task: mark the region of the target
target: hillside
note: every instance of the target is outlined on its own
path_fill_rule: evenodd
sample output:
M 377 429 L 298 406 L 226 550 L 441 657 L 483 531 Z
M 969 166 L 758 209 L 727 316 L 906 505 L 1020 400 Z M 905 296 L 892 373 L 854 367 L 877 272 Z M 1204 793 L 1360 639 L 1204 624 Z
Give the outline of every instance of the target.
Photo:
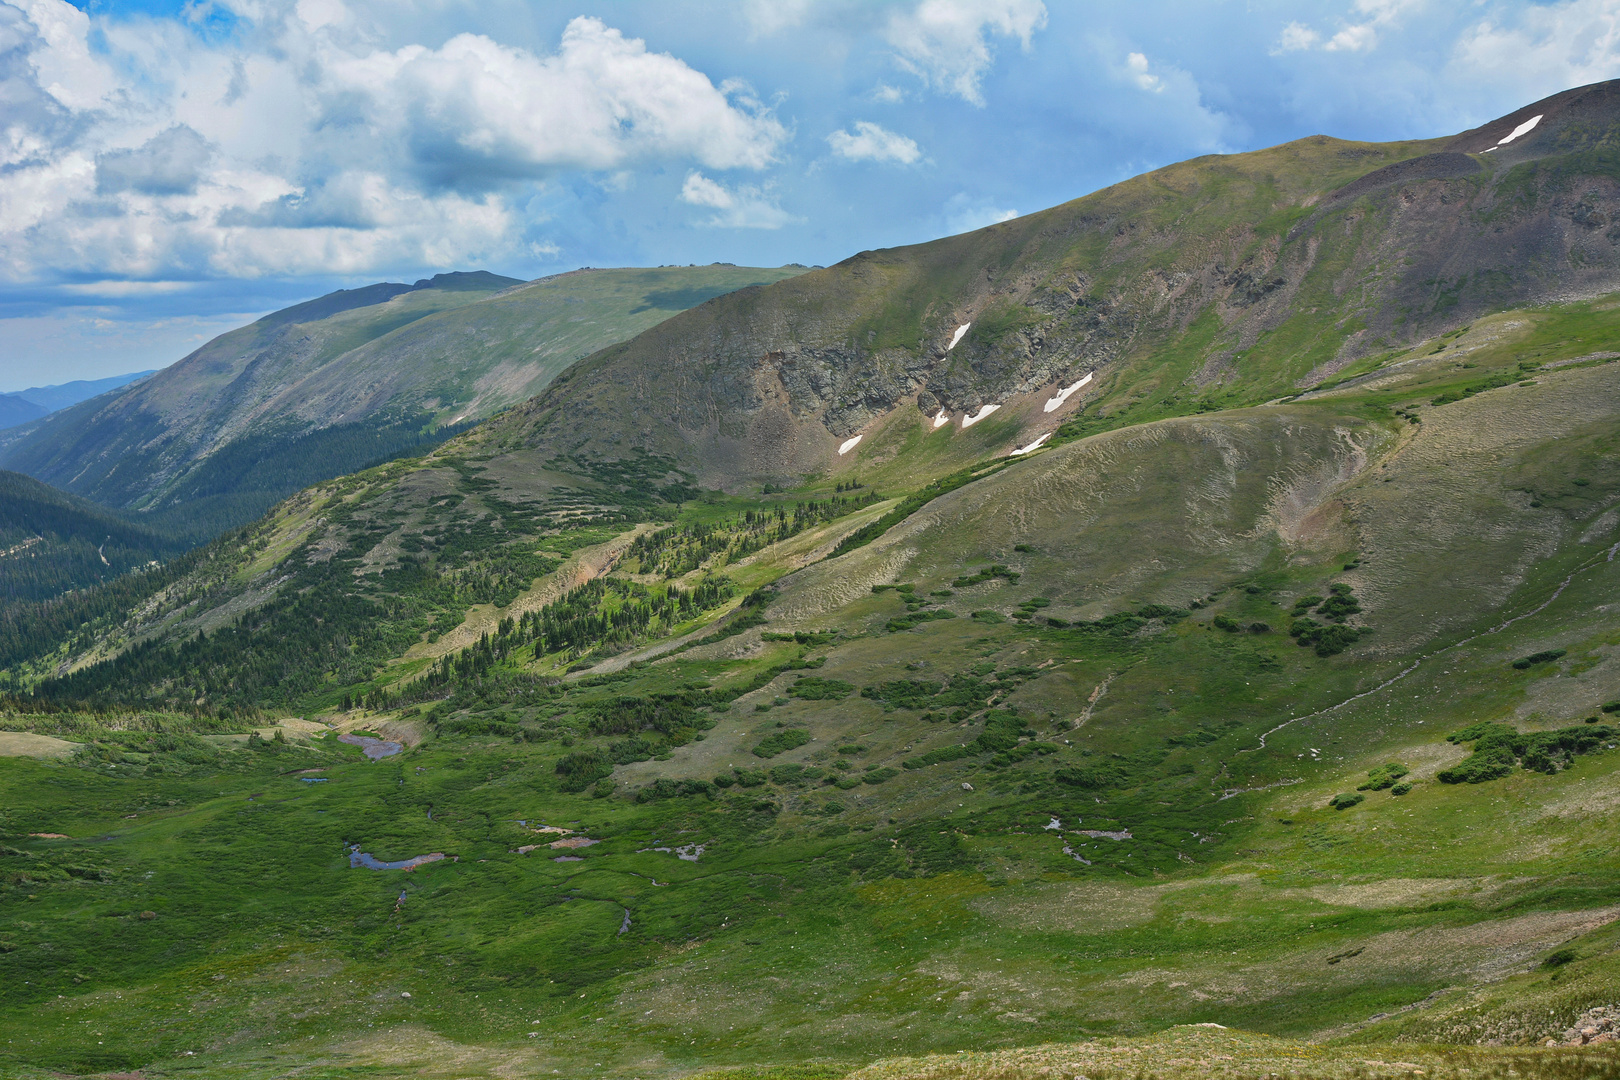
M 527 283 L 483 272 L 439 275 L 412 286 L 384 283 L 336 293 L 277 312 L 216 339 L 121 395 L 89 401 L 31 425 L 0 450 L 0 464 L 107 506 L 135 511 L 156 526 L 182 531 L 197 541 L 252 520 L 296 489 L 422 447 L 533 394 L 577 358 L 655 325 L 673 313 L 734 289 L 788 277 L 799 271 L 712 266 L 625 270 L 584 270 Z
M 177 542 L 83 500 L 62 493 L 18 473 L 0 472 L 0 612 L 9 612 L 15 603 L 45 600 L 67 590 L 82 589 L 108 581 L 129 570 L 172 555 L 180 548 Z
M 1562 93 L 1460 136 L 1378 145 L 1315 136 L 1254 153 L 1200 158 L 1158 170 L 1040 213 L 933 243 L 857 254 L 839 265 L 705 305 L 591 358 L 486 434 L 501 446 L 532 445 L 544 455 L 613 461 L 632 449 L 671 457 L 707 486 L 727 486 L 880 469 L 914 478 L 1022 444 L 1076 417 L 1136 422 L 1164 415 L 1258 403 L 1312 387 L 1358 361 L 1387 354 L 1496 310 L 1606 292 L 1620 285 L 1614 170 L 1620 87 L 1605 83 Z M 1543 117 L 1527 135 L 1496 145 L 1531 116 Z M 969 425 L 998 409 L 995 426 Z
M 1598 87 L 1454 138 L 1342 157 L 1331 139 L 1174 168 L 1088 198 L 1137 198 L 1198 220 L 1272 221 L 1280 262 L 1304 234 L 1353 238 L 1378 271 L 1351 292 L 1375 346 L 1323 316 L 1316 352 L 1267 341 L 1313 313 L 1305 303 L 1233 305 L 1211 278 L 1121 316 L 1118 351 L 1051 411 L 1042 384 L 971 426 L 934 424 L 895 379 L 800 418 L 776 377 L 818 284 L 826 325 L 857 325 L 906 289 L 990 290 L 984 262 L 951 263 L 972 245 L 1026 267 L 1101 203 L 1082 200 L 1012 241 L 1005 225 L 894 255 L 864 259 L 715 299 L 573 366 L 540 395 L 425 454 L 312 485 L 185 558 L 7 615 L 0 653 L 0 1072 L 226 1075 L 757 1077 L 761 1080 L 1054 1077 L 1620 1077 L 1620 853 L 1612 838 L 1620 768 L 1620 291 L 1596 246 L 1576 261 L 1536 255 L 1569 241 L 1557 178 L 1602 193 Z M 972 386 L 1040 371 L 1047 350 L 1096 360 L 1101 339 L 1066 323 L 1019 348 L 962 340 L 926 362 L 963 379 L 924 388 L 955 410 L 975 408 Z M 1323 167 L 1284 201 L 1186 202 L 1165 178 L 1256 166 L 1267 154 Z M 1477 260 L 1453 306 L 1401 307 L 1412 267 L 1440 251 Z M 1128 297 L 1146 256 L 1116 218 L 1102 255 L 1065 264 Z M 1227 382 L 1184 383 L 1222 334 L 1253 331 Z M 1494 221 L 1455 210 L 1460 181 L 1531 209 Z M 836 469 L 823 462 L 836 425 L 866 407 L 873 419 Z M 831 387 L 877 353 L 819 354 Z M 1499 140 L 1534 114 L 1555 145 Z M 779 402 L 768 442 L 748 400 Z

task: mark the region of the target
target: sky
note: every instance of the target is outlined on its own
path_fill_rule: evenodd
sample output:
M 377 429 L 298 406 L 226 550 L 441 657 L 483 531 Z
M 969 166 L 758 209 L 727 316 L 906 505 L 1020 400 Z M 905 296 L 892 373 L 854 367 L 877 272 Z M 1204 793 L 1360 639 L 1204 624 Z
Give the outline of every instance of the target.
M 644 0 L 0 0 L 0 392 L 167 365 L 219 333 L 301 299 L 378 280 L 412 281 L 439 271 L 483 269 L 527 279 L 587 266 L 832 263 L 865 249 L 921 242 L 1046 208 L 1178 159 L 1262 148 L 1313 134 L 1379 141 L 1444 135 L 1469 128 L 1568 87 L 1620 76 L 1620 0 L 1168 0 L 1130 4 L 1049 0 Z

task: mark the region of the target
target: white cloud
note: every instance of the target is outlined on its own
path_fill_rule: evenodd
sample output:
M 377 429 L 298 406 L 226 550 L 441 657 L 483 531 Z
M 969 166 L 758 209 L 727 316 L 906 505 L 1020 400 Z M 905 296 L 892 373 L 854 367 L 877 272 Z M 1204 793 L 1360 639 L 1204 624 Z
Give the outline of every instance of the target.
M 715 214 L 703 223 L 711 226 L 735 228 L 777 229 L 798 220 L 771 201 L 763 189 L 756 187 L 743 187 L 732 190 L 694 170 L 685 178 L 680 197 L 686 203 L 716 210 Z
M 745 0 L 743 11 L 753 37 L 768 36 L 802 25 L 813 4 L 813 0 Z
M 1016 210 L 997 207 L 987 200 L 970 196 L 965 193 L 959 193 L 947 201 L 944 208 L 947 235 L 955 235 L 1013 219 L 1019 216 Z
M 1284 28 L 1279 38 L 1276 48 L 1272 50 L 1272 56 L 1288 52 L 1309 50 L 1320 40 L 1320 33 L 1298 22 L 1292 22 Z
M 346 0 L 240 0 L 229 7 L 240 29 L 226 38 L 206 37 L 178 20 L 114 20 L 84 13 L 63 0 L 0 1 L 0 280 L 33 281 L 75 276 L 165 278 L 367 273 L 375 266 L 460 264 L 530 250 L 519 221 L 523 190 L 568 170 L 605 174 L 605 184 L 640 164 L 674 162 L 714 169 L 762 170 L 773 162 L 788 133 L 770 110 L 739 83 L 716 85 L 703 73 L 591 17 L 569 22 L 554 54 L 541 54 L 473 34 L 455 35 L 441 45 L 378 49 Z M 769 217 L 745 198 L 732 211 L 756 223 Z
M 993 59 L 987 35 L 1016 38 L 1027 51 L 1034 33 L 1047 25 L 1047 10 L 1041 0 L 922 0 L 914 9 L 894 14 L 884 32 L 902 65 L 929 86 L 944 90 L 976 105 L 985 105 L 980 84 Z
M 1272 55 L 1315 49 L 1331 52 L 1370 52 L 1378 47 L 1380 30 L 1397 25 L 1402 15 L 1421 6 L 1425 0 L 1356 0 L 1351 9 L 1361 19 L 1343 24 L 1339 30 L 1324 40 L 1320 32 L 1299 22 L 1290 22 L 1282 31 L 1276 45 L 1271 51 Z
M 1372 22 L 1344 27 L 1322 45 L 1323 51 L 1345 51 L 1352 52 L 1369 51 L 1377 46 L 1377 32 Z
M 867 121 L 855 121 L 852 132 L 838 130 L 827 136 L 827 141 L 836 155 L 852 161 L 896 162 L 902 164 L 914 164 L 921 156 L 921 150 L 914 140 Z
M 1149 63 L 1144 53 L 1134 52 L 1127 56 L 1127 66 L 1136 84 L 1139 88 L 1153 92 L 1162 92 L 1165 88 L 1165 84 L 1162 78 L 1152 73 L 1149 69 Z
M 1465 83 L 1502 88 L 1504 82 L 1514 87 L 1516 97 L 1526 102 L 1571 87 L 1620 77 L 1620 0 L 1568 0 L 1562 3 L 1533 6 L 1518 12 L 1516 19 L 1486 20 L 1470 28 L 1459 39 L 1447 68 L 1449 76 Z

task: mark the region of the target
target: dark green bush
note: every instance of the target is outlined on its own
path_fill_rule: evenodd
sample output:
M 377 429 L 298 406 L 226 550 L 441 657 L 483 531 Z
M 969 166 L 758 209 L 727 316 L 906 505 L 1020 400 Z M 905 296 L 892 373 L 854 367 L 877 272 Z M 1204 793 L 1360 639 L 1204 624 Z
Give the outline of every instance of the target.
M 995 564 L 958 578 L 953 581 L 953 587 L 959 589 L 1001 578 L 1005 579 L 1010 583 L 1016 583 L 1021 575 L 1003 564 Z
M 1512 666 L 1516 669 L 1527 669 L 1533 666 L 1554 661 L 1561 658 L 1567 654 L 1567 650 L 1559 649 L 1555 650 L 1545 650 L 1520 659 L 1513 662 Z
M 1615 729 L 1607 725 L 1584 725 L 1537 733 L 1523 733 L 1505 724 L 1480 722 L 1446 736 L 1453 743 L 1473 742 L 1473 754 L 1458 765 L 1437 774 L 1437 779 L 1445 783 L 1480 783 L 1509 775 L 1517 765 L 1531 771 L 1555 773 L 1574 757 L 1603 750 L 1615 736 Z
M 810 736 L 803 729 L 789 728 L 777 732 L 765 738 L 752 751 L 754 755 L 763 758 L 769 758 L 786 751 L 804 745 L 810 741 Z
M 592 749 L 564 755 L 558 762 L 555 771 L 562 779 L 562 790 L 572 792 L 581 792 L 598 780 L 611 775 L 614 765 L 600 749 Z
M 788 687 L 788 696 L 809 700 L 838 700 L 848 696 L 856 688 L 851 684 L 839 680 L 813 676 L 803 676 Z
M 1336 810 L 1342 811 L 1357 805 L 1365 800 L 1365 796 L 1360 794 L 1342 793 L 1333 798 L 1329 805 Z
M 1383 790 L 1391 788 L 1402 778 L 1409 774 L 1410 770 L 1401 764 L 1392 762 L 1369 771 L 1369 780 L 1358 787 L 1357 791 L 1378 790 Z

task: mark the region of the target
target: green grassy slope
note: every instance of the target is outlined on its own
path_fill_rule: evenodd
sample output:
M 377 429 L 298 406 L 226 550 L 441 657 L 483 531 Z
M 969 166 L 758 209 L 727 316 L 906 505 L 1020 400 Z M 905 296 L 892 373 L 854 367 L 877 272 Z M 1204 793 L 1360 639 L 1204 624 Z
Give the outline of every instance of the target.
M 1275 1074 L 1280 1054 L 1302 1075 L 1613 1075 L 1615 1056 L 1412 1045 L 1555 1040 L 1620 993 L 1620 880 L 1609 820 L 1620 793 L 1620 671 L 1612 609 L 1620 593 L 1620 366 L 1610 300 L 1494 315 L 1458 334 L 1344 373 L 1345 383 L 1295 401 L 1124 426 L 984 468 L 874 540 L 825 558 L 903 492 L 823 488 L 763 497 L 648 493 L 669 463 L 583 479 L 540 468 L 532 451 L 395 464 L 315 489 L 209 551 L 193 577 L 138 603 L 71 667 L 139 641 L 121 660 L 52 682 L 13 668 L 36 696 L 15 701 L 0 727 L 82 744 L 74 758 L 0 760 L 0 1054 L 14 1072 L 201 1068 L 215 1074 L 672 1075 L 721 1066 L 814 1065 L 826 1077 L 902 1055 L 1076 1043 L 1028 1056 L 872 1065 L 873 1074 L 1007 1076 L 1065 1060 L 1098 1075 L 1170 1075 L 1223 1054 L 1237 1075 Z M 367 763 L 334 732 L 366 729 L 410 744 L 404 755 Z M 386 861 L 445 854 L 409 872 L 350 867 L 349 844 Z M 698 596 L 726 581 L 732 593 L 688 610 L 668 607 L 671 586 Z M 1518 732 L 1495 746 L 1450 736 L 1483 721 Z M 1199 1022 L 1270 1033 L 1272 1040 L 1202 1029 L 1142 1037 Z
M 1487 155 L 1488 136 L 1511 130 L 1510 117 L 1454 138 L 1375 145 L 1315 136 L 1262 151 L 1186 161 L 1029 216 L 928 244 L 859 253 L 842 263 L 769 288 L 727 296 L 590 358 L 485 434 L 495 444 L 616 461 L 633 448 L 674 457 L 708 486 L 745 486 L 902 467 L 911 454 L 900 445 L 931 433 L 945 471 L 973 462 L 990 440 L 1003 452 L 1071 420 L 1126 422 L 1261 402 L 1314 386 L 1351 365 L 1444 333 L 1494 310 L 1613 290 L 1620 267 L 1611 235 L 1613 154 L 1620 109 L 1611 84 L 1597 84 L 1528 107 L 1549 117 L 1531 135 Z M 1092 381 L 1054 412 L 1043 408 L 1057 390 L 1092 375 Z M 998 429 L 962 428 L 964 418 L 994 404 Z M 608 438 L 601 419 L 622 417 L 630 434 Z M 935 432 L 925 419 L 942 413 L 950 422 Z
M 386 284 L 338 293 L 279 312 L 221 337 L 127 393 L 68 409 L 3 448 L 6 465 L 109 506 L 138 510 L 157 525 L 184 531 L 195 542 L 255 519 L 292 491 L 393 456 L 413 452 L 538 391 L 561 369 L 583 355 L 654 325 L 674 312 L 725 292 L 794 275 L 800 268 L 765 269 L 719 266 L 579 271 L 527 284 L 483 272 L 441 275 L 412 287 Z

